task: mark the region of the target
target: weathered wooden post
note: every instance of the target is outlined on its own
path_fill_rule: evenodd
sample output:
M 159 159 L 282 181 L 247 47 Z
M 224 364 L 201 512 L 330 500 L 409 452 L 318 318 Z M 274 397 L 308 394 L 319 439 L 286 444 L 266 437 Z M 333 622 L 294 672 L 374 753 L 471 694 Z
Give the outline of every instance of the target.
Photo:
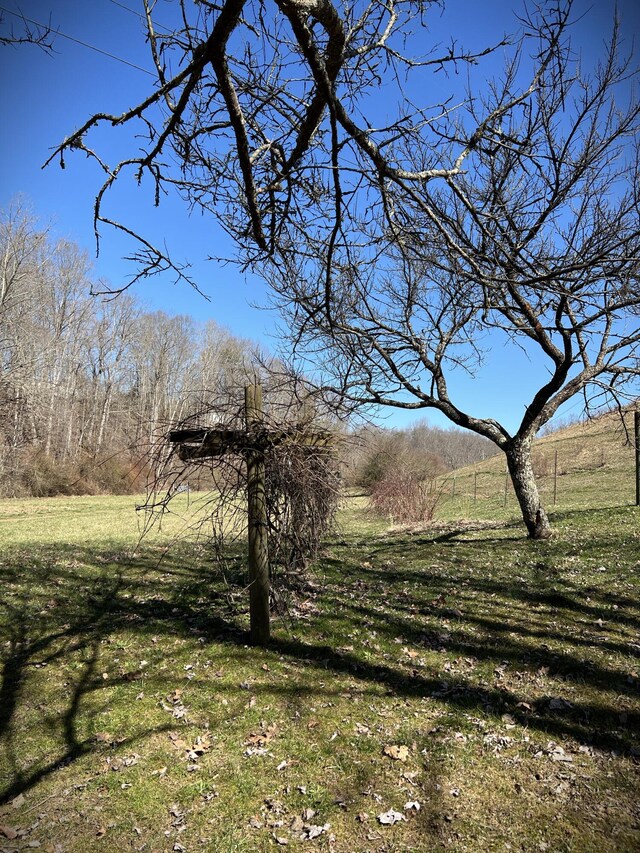
M 248 536 L 248 553 L 250 612 L 250 640 L 253 645 L 267 645 L 270 635 L 268 524 L 265 489 L 265 460 L 264 451 L 259 441 L 251 441 L 245 453 L 247 468 Z M 263 429 L 262 389 L 260 385 L 250 385 L 245 387 L 245 412 L 247 432 L 250 438 L 258 437 L 259 432 Z
M 247 468 L 248 551 L 249 567 L 250 623 L 250 642 L 255 645 L 266 645 L 270 637 L 270 564 L 268 546 L 268 520 L 266 498 L 265 453 L 281 444 L 292 441 L 311 450 L 327 446 L 333 442 L 329 433 L 306 431 L 313 417 L 313 411 L 309 406 L 303 420 L 304 435 L 296 435 L 300 428 L 266 429 L 264 422 L 261 385 L 254 384 L 245 387 L 245 429 L 213 428 L 189 428 L 170 430 L 168 440 L 178 446 L 178 455 L 183 462 L 187 463 L 206 458 L 240 453 L 245 457 Z
M 508 484 L 509 478 L 508 465 L 505 470 L 504 490 L 503 499 L 503 506 L 505 507 L 507 506 Z

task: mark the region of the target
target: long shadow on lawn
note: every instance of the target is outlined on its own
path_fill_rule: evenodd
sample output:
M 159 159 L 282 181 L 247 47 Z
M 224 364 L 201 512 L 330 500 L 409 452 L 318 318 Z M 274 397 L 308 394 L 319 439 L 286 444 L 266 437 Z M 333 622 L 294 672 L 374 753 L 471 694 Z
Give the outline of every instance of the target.
M 96 749 L 95 736 L 79 737 L 78 731 L 81 712 L 87 724 L 87 712 L 82 710 L 82 703 L 87 695 L 104 687 L 102 677 L 96 671 L 101 643 L 114 627 L 112 619 L 114 611 L 127 618 L 117 603 L 127 585 L 120 572 L 114 577 L 106 575 L 96 579 L 93 592 L 79 598 L 70 594 L 64 606 L 48 611 L 46 600 L 52 592 L 60 595 L 60 585 L 66 581 L 70 588 L 87 580 L 75 571 L 55 570 L 52 560 L 43 565 L 2 567 L 0 577 L 6 586 L 16 586 L 21 575 L 26 589 L 11 600 L 10 594 L 0 604 L 0 633 L 3 643 L 0 659 L 3 680 L 0 685 L 0 744 L 4 744 L 4 751 L 12 777 L 0 791 L 0 805 L 31 788 L 40 781 Z M 24 732 L 15 724 L 20 715 L 20 699 L 27 680 L 35 670 L 40 670 L 72 655 L 81 655 L 82 663 L 74 682 L 66 672 L 67 683 L 54 685 L 60 694 L 65 687 L 69 695 L 66 705 L 56 718 L 56 727 L 61 734 L 61 746 L 56 757 L 48 761 L 36 760 L 25 770 L 20 754 Z M 168 729 L 168 725 L 138 732 L 135 737 L 117 740 L 119 747 L 124 748 L 154 733 Z M 27 584 L 54 581 L 55 585 L 45 594 L 28 595 Z M 46 702 L 38 707 L 42 712 L 42 726 L 46 725 L 46 714 L 53 710 Z M 118 684 L 118 679 L 111 679 L 110 688 Z
M 134 633 L 197 636 L 231 646 L 244 647 L 248 639 L 226 607 L 224 592 L 214 587 L 207 566 L 190 566 L 172 556 L 159 567 L 153 560 L 140 557 L 134 562 L 114 564 L 112 554 L 97 555 L 94 550 L 73 548 L 66 555 L 58 549 L 47 562 L 27 567 L 21 562 L 0 567 L 0 579 L 11 592 L 4 599 L 5 642 L 2 649 L 2 684 L 0 688 L 0 735 L 5 741 L 12 776 L 0 794 L 3 803 L 96 748 L 94 739 L 77 735 L 84 697 L 105 687 L 96 669 L 100 645 L 111 633 L 123 628 Z M 527 729 L 626 754 L 635 754 L 636 745 L 628 733 L 640 729 L 640 713 L 628 713 L 626 732 L 619 729 L 619 710 L 606 696 L 600 701 L 576 703 L 562 713 L 553 713 L 548 702 L 529 703 L 527 695 L 459 675 L 433 675 L 390 663 L 362 659 L 356 652 L 341 652 L 328 645 L 285 636 L 281 630 L 270 644 L 271 651 L 322 670 L 345 674 L 361 681 L 385 686 L 390 693 L 404 697 L 430 697 L 455 709 L 493 714 L 498 718 L 507 711 Z M 56 758 L 24 768 L 19 761 L 17 743 L 22 691 L 35 669 L 74 654 L 83 654 L 83 665 L 58 720 L 63 748 Z M 375 607 L 375 596 L 367 602 L 362 588 L 356 602 L 342 596 L 344 585 L 360 583 L 368 573 L 380 590 L 406 580 L 421 581 L 421 573 L 367 568 L 345 562 L 339 564 L 341 586 L 320 593 L 321 608 L 348 622 L 355 616 L 361 625 L 364 620 L 393 636 L 398 634 L 418 644 L 424 640 L 424 627 L 415 626 L 410 618 Z M 474 656 L 477 660 L 500 661 L 506 657 L 521 664 L 531 653 L 531 646 L 511 636 L 507 643 L 497 620 L 484 620 L 483 627 L 498 638 L 490 643 L 479 638 L 451 636 L 446 650 Z M 600 666 L 580 671 L 584 681 L 600 691 L 621 688 L 621 672 Z M 517 585 L 510 588 L 466 576 L 483 595 L 502 594 L 528 607 L 531 603 L 530 592 Z M 571 653 L 560 656 L 536 647 L 534 665 L 579 669 L 584 663 Z M 431 572 L 427 580 L 434 592 L 449 589 L 454 579 Z M 560 608 L 582 610 L 580 602 L 566 596 L 554 603 Z M 105 565 L 92 579 L 80 567 L 83 562 L 88 566 Z M 170 727 L 165 726 L 136 733 L 135 740 Z M 627 685 L 625 693 L 638 695 L 637 684 Z M 340 608 L 351 611 L 340 616 Z

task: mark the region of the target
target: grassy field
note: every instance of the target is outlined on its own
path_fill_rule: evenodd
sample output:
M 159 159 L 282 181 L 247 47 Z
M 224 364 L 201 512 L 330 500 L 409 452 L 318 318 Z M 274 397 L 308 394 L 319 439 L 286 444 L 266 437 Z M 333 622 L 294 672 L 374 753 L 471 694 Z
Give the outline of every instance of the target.
M 448 521 L 426 531 L 390 531 L 356 499 L 343 508 L 341 528 L 313 569 L 312 583 L 274 621 L 274 641 L 267 651 L 246 645 L 246 594 L 213 575 L 205 546 L 195 541 L 165 549 L 187 522 L 173 515 L 141 543 L 134 499 L 119 497 L 0 501 L 1 646 L 3 677 L 0 693 L 0 851 L 40 849 L 53 853 L 100 851 L 297 851 L 640 851 L 640 512 L 626 500 L 592 510 L 558 504 L 552 517 L 557 533 L 550 542 L 532 543 L 502 505 L 469 522 Z
M 577 424 L 537 440 L 534 445 L 533 461 L 541 497 L 547 509 L 561 511 L 601 508 L 625 505 L 635 501 L 635 451 L 629 440 L 633 435 L 633 413 L 626 412 L 623 423 L 617 413 L 608 414 L 591 421 Z M 456 519 L 462 518 L 475 519 L 509 520 L 517 513 L 517 502 L 507 475 L 504 455 L 500 453 L 477 464 L 455 472 L 446 478 L 438 510 L 439 518 Z

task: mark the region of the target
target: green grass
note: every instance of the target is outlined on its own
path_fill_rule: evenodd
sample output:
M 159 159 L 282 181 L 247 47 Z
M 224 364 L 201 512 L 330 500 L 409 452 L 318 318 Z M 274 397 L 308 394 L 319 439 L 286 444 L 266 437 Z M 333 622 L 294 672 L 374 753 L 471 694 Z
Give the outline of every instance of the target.
M 629 440 L 633 433 L 633 414 L 627 411 L 623 424 L 617 413 L 610 413 L 538 439 L 534 443 L 533 462 L 542 503 L 548 511 L 558 513 L 575 510 L 623 506 L 635 503 L 635 451 Z M 454 472 L 443 479 L 443 489 L 436 513 L 439 520 L 471 519 L 508 520 L 519 518 L 517 500 L 507 476 L 504 454 L 500 453 L 483 461 Z
M 341 527 L 314 568 L 311 587 L 274 620 L 274 640 L 267 650 L 247 646 L 246 596 L 214 575 L 204 544 L 192 541 L 164 549 L 188 524 L 186 504 L 141 543 L 134 499 L 119 497 L 0 502 L 1 649 L 0 850 L 26 850 L 35 842 L 55 853 L 114 850 L 177 851 L 265 851 L 279 849 L 333 851 L 634 851 L 640 848 L 640 703 L 639 510 L 630 506 L 584 510 L 558 507 L 553 519 L 557 534 L 548 542 L 528 542 L 516 518 L 479 524 L 448 523 L 430 530 L 391 532 L 356 498 L 343 508 Z M 391 808 L 407 818 L 389 827 L 377 819 Z M 407 746 L 406 761 L 395 760 L 383 751 L 388 746 Z M 327 826 L 314 840 L 300 839 Z

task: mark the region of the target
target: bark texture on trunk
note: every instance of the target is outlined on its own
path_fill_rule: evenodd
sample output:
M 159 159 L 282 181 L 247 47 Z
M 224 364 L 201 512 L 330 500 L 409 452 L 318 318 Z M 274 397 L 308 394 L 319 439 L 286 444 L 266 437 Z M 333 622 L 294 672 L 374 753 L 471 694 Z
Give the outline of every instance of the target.
M 505 450 L 508 468 L 514 489 L 530 539 L 548 539 L 551 535 L 551 527 L 545 511 L 541 504 L 532 464 L 531 451 L 533 437 L 517 438 L 510 442 Z

